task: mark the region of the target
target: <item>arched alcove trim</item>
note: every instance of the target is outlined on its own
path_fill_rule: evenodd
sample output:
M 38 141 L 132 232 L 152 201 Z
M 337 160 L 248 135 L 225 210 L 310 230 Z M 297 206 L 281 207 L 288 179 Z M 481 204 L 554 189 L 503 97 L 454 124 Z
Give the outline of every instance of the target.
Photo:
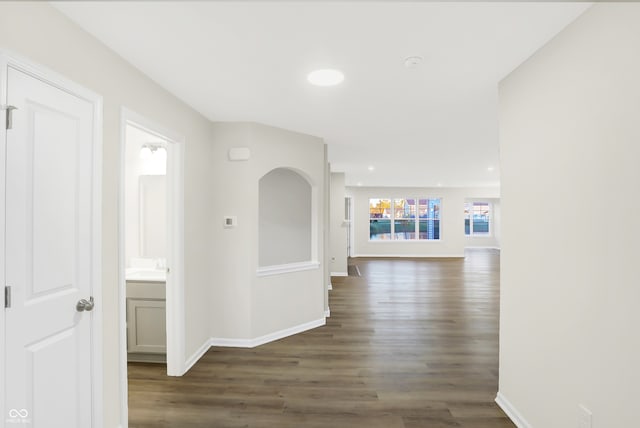
M 260 183 L 263 184 L 263 179 L 278 170 L 294 173 L 300 178 L 304 180 L 309 187 L 310 191 L 310 211 L 308 215 L 309 220 L 308 253 L 309 257 L 304 260 L 292 260 L 291 262 L 277 263 L 264 263 L 264 255 L 260 255 L 264 248 L 264 244 L 261 240 L 265 239 L 265 232 L 259 229 L 259 253 L 258 262 L 259 266 L 256 272 L 258 277 L 274 275 L 279 275 L 288 273 L 308 270 L 319 269 L 320 264 L 318 260 L 318 234 L 319 228 L 318 224 L 319 220 L 318 215 L 318 188 L 309 177 L 307 174 L 294 168 L 285 167 L 281 167 L 271 170 L 260 178 Z M 260 202 L 259 207 L 259 213 L 260 223 L 264 222 L 260 211 L 264 208 Z M 264 190 L 261 185 L 260 193 Z M 259 228 L 265 226 L 261 224 Z M 261 198 L 265 196 L 261 194 Z

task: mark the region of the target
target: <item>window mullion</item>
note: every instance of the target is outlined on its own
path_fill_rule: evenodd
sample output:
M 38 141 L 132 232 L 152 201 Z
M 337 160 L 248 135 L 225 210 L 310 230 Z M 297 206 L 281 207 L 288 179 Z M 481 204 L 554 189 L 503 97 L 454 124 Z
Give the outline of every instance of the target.
M 414 238 L 415 240 L 419 240 L 419 211 L 419 203 L 420 199 L 418 198 L 414 198 L 415 206 L 414 221 L 415 219 L 414 234 L 415 232 Z
M 391 198 L 390 201 L 391 215 L 390 222 L 391 240 L 395 240 L 396 239 L 395 232 L 395 198 Z

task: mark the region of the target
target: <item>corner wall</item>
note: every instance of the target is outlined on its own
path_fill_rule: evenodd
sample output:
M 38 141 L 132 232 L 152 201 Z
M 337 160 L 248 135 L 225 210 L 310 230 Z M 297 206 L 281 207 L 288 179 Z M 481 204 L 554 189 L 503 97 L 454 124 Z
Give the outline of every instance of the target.
M 324 268 L 325 180 L 324 142 L 319 138 L 254 123 L 213 123 L 212 127 L 214 148 L 210 162 L 215 176 L 207 193 L 214 207 L 210 221 L 213 225 L 211 240 L 215 245 L 209 262 L 217 272 L 212 285 L 211 332 L 214 342 L 228 341 L 243 346 L 261 338 L 324 319 L 324 294 L 326 289 Z M 316 202 L 314 216 L 316 224 L 315 256 L 320 265 L 314 269 L 268 276 L 258 276 L 258 200 L 259 180 L 270 171 L 283 167 L 298 171 L 305 175 L 315 189 Z M 229 161 L 228 150 L 234 147 L 248 147 L 252 153 L 248 161 Z M 228 229 L 223 227 L 223 216 L 237 216 L 237 227 Z
M 367 187 L 347 187 L 347 193 L 353 197 L 353 215 L 354 239 L 352 250 L 354 257 L 464 257 L 464 250 L 466 243 L 466 238 L 464 234 L 464 203 L 467 198 L 499 198 L 499 188 L 415 188 Z M 437 241 L 369 241 L 369 198 L 408 198 L 410 197 L 441 197 L 441 224 L 440 229 L 441 239 Z
M 347 237 L 348 229 L 344 223 L 345 219 L 345 173 L 331 173 L 330 196 L 330 262 L 330 266 L 331 276 L 347 276 Z
M 500 84 L 500 137 L 502 192 L 502 227 L 499 403 L 518 419 L 519 427 L 558 428 L 580 427 L 580 404 L 593 413 L 593 427 L 620 428 L 638 426 L 637 406 L 640 395 L 640 325 L 638 269 L 640 167 L 640 3 L 597 3 L 575 21 Z

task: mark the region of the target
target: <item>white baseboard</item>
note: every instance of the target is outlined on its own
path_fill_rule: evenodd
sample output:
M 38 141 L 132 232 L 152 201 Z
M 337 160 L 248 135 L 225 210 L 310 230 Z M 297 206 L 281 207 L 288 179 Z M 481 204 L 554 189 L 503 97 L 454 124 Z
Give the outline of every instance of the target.
M 231 347 L 252 348 L 290 336 L 296 334 L 322 326 L 326 324 L 326 320 L 323 316 L 323 318 L 305 323 L 296 326 L 271 333 L 252 339 L 240 339 L 218 338 L 211 338 L 209 342 L 210 346 Z
M 495 401 L 498 405 L 505 413 L 518 428 L 533 428 L 524 418 L 514 406 L 498 391 Z
M 327 308 L 325 311 L 325 318 L 327 318 L 331 316 L 330 308 Z
M 348 276 L 348 272 L 332 272 L 331 271 L 330 276 L 340 277 L 344 277 Z
M 500 251 L 500 247 L 496 246 L 465 246 L 465 249 L 487 249 L 496 250 Z
M 208 339 L 185 363 L 183 374 L 189 371 L 192 366 L 208 351 L 210 347 L 229 347 L 252 348 L 318 327 L 322 326 L 326 324 L 326 318 L 321 318 L 289 328 L 265 335 L 252 339 L 213 338 Z M 325 312 L 325 317 L 330 317 L 330 309 Z
M 426 254 L 421 254 L 359 254 L 351 256 L 354 258 L 362 257 L 371 258 L 464 258 L 464 253 L 460 254 Z
M 193 353 L 191 357 L 188 358 L 184 365 L 183 375 L 187 373 L 194 364 L 208 351 L 211 345 L 210 343 L 211 339 L 202 344 L 200 348 Z
M 211 347 L 231 347 L 248 348 L 252 348 L 251 343 L 252 339 L 244 339 L 222 338 L 211 338 L 209 343 Z

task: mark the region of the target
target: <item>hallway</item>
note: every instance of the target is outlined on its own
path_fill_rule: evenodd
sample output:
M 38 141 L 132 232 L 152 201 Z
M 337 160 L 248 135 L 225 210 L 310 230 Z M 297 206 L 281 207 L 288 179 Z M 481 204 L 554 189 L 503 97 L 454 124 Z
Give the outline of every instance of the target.
M 466 259 L 351 259 L 362 275 L 334 278 L 330 298 L 331 315 L 326 326 L 253 349 L 213 348 L 183 378 L 167 378 L 163 365 L 129 364 L 129 399 L 130 427 L 348 427 L 387 428 L 440 427 L 497 428 L 514 426 L 493 401 L 497 392 L 499 292 L 499 254 L 496 250 L 467 250 Z

